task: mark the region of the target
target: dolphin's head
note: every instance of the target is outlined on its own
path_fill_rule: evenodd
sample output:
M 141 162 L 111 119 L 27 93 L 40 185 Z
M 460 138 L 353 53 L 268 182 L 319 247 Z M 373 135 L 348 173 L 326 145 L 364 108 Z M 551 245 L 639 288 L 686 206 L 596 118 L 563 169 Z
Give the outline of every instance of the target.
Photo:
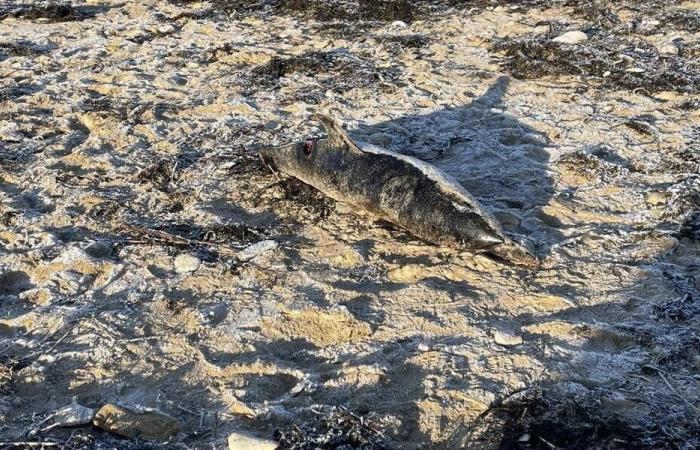
M 261 150 L 261 154 L 266 162 L 278 170 L 293 176 L 297 176 L 302 178 L 305 173 L 314 173 L 321 169 L 327 159 L 326 157 L 331 148 L 327 139 L 319 139 L 311 138 L 304 141 L 294 143 L 276 147 L 269 147 Z
M 323 127 L 327 134 L 327 138 L 323 139 L 312 138 L 299 142 L 276 147 L 271 147 L 261 150 L 261 154 L 267 162 L 282 172 L 304 180 L 313 175 L 320 177 L 327 176 L 328 172 L 338 169 L 340 161 L 349 157 L 363 155 L 362 151 L 357 144 L 350 139 L 339 123 L 328 116 L 320 114 L 315 114 L 310 117 L 318 121 Z

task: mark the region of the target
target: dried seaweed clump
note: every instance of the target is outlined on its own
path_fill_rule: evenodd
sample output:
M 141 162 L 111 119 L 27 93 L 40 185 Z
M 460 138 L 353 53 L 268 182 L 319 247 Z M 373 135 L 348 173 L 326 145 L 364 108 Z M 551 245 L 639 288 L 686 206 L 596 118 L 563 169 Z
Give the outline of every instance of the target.
M 700 61 L 683 56 L 663 55 L 652 45 L 640 39 L 617 36 L 613 34 L 605 35 L 594 35 L 587 41 L 573 45 L 554 42 L 552 34 L 541 36 L 530 36 L 514 39 L 497 39 L 492 46 L 492 51 L 498 52 L 504 56 L 501 66 L 514 77 L 524 79 L 537 79 L 544 76 L 575 75 L 598 81 L 605 87 L 620 89 L 640 89 L 648 92 L 671 91 L 693 93 L 700 93 Z
M 0 20 L 10 17 L 29 20 L 46 19 L 57 22 L 79 20 L 83 19 L 84 15 L 74 8 L 70 2 L 58 1 L 49 1 L 51 0 L 28 3 L 23 3 L 9 2 L 0 6 Z
M 31 44 L 22 42 L 10 42 L 8 43 L 0 43 L 0 60 L 4 59 L 8 57 L 19 56 L 28 56 L 26 57 L 35 56 L 41 54 L 41 52 Z
M 183 13 L 176 18 L 189 17 L 194 17 L 199 19 L 210 18 L 223 15 L 232 18 L 240 18 L 263 12 L 268 9 L 270 2 L 263 0 L 210 0 L 211 7 L 194 13 Z M 182 6 L 194 3 L 200 3 L 202 0 L 168 0 L 170 3 Z
M 679 8 L 667 13 L 663 17 L 663 22 L 675 25 L 675 29 L 681 30 L 693 33 L 700 31 L 700 11 L 687 9 L 681 9 Z
M 499 444 L 498 448 L 549 450 L 553 448 L 582 449 L 598 448 L 612 450 L 634 448 L 695 448 L 700 442 L 700 436 L 695 429 L 699 421 L 692 417 L 691 411 L 670 411 L 671 403 L 661 410 L 644 413 L 621 415 L 616 409 L 617 405 L 633 405 L 638 401 L 641 409 L 645 402 L 635 399 L 621 399 L 607 389 L 589 390 L 580 385 L 576 390 L 573 384 L 571 392 L 555 386 L 530 389 L 489 410 L 474 427 L 475 432 L 467 437 L 470 443 L 489 441 Z M 470 445 L 464 448 L 474 448 Z
M 322 94 L 329 89 L 338 92 L 344 92 L 351 89 L 394 80 L 399 76 L 398 69 L 392 68 L 377 68 L 372 62 L 347 51 L 334 50 L 325 52 L 311 51 L 297 56 L 283 57 L 275 57 L 267 63 L 252 70 L 252 74 L 256 82 L 262 85 L 274 85 L 287 76 L 300 73 L 315 78 L 317 94 Z M 309 94 L 310 89 L 305 89 Z
M 278 449 L 283 450 L 349 449 L 366 450 L 388 450 L 394 448 L 387 437 L 373 425 L 371 419 L 355 415 L 344 408 L 338 407 L 329 414 L 323 416 L 314 423 L 305 424 L 300 426 L 295 425 L 285 430 L 276 430 L 275 437 L 279 444 Z
M 280 0 L 277 6 L 277 10 L 282 13 L 296 15 L 323 21 L 339 20 L 360 21 L 382 21 L 387 22 L 399 20 L 406 22 L 414 20 L 425 6 L 423 1 L 399 0 Z

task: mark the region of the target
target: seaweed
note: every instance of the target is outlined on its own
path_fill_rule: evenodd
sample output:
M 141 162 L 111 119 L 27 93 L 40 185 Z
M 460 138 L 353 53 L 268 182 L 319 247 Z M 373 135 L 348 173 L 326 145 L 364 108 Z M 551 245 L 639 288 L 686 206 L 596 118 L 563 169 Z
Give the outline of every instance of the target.
M 26 42 L 11 42 L 7 43 L 0 43 L 0 60 L 7 57 L 18 56 L 23 56 L 30 57 L 39 55 L 44 52 L 39 50 L 31 44 Z
M 513 39 L 498 39 L 493 42 L 491 50 L 504 55 L 501 64 L 502 68 L 515 77 L 522 79 L 536 79 L 546 76 L 577 75 L 587 80 L 595 80 L 604 88 L 640 90 L 650 93 L 666 90 L 689 93 L 700 93 L 700 62 L 694 59 L 682 56 L 661 55 L 655 47 L 638 38 L 608 34 L 595 34 L 587 41 L 574 45 L 553 42 L 551 33 L 543 36 L 529 36 Z
M 281 0 L 276 7 L 279 12 L 324 21 L 335 20 L 360 21 L 376 21 L 389 22 L 398 20 L 408 22 L 414 20 L 422 9 L 425 2 L 418 2 L 406 0 L 366 0 L 344 1 L 318 0 Z
M 695 428 L 698 424 L 688 410 L 684 413 L 670 411 L 665 408 L 653 411 L 647 417 L 630 419 L 616 412 L 614 406 L 607 408 L 603 405 L 614 405 L 618 398 L 610 391 L 604 388 L 588 390 L 580 386 L 567 391 L 558 386 L 541 385 L 517 393 L 491 408 L 478 419 L 469 436 L 471 443 L 488 441 L 503 449 L 550 450 L 554 448 L 579 449 L 626 449 L 635 447 L 648 448 L 692 448 L 700 442 L 700 436 Z
M 392 444 L 391 440 L 382 433 L 375 424 L 372 416 L 365 417 L 357 415 L 342 407 L 335 407 L 327 414 L 319 416 L 316 421 L 308 422 L 301 425 L 295 425 L 283 430 L 276 430 L 275 438 L 279 443 L 278 450 L 288 450 L 358 449 L 365 450 L 388 450 L 396 447 Z
M 70 2 L 58 1 L 44 1 L 29 4 L 21 3 L 10 3 L 0 7 L 0 20 L 9 17 L 28 20 L 46 19 L 55 22 L 60 22 L 82 20 L 88 16 L 73 7 Z
M 675 25 L 675 29 L 694 33 L 700 31 L 700 11 L 687 9 L 680 9 L 680 8 L 671 11 L 663 15 L 663 22 Z
M 397 68 L 378 68 L 371 62 L 350 52 L 335 50 L 326 52 L 316 51 L 310 51 L 297 56 L 281 57 L 274 57 L 268 63 L 254 68 L 251 73 L 256 83 L 265 86 L 275 85 L 283 78 L 289 75 L 300 73 L 317 79 L 319 95 L 330 89 L 337 92 L 344 92 L 350 89 L 394 80 L 400 75 Z

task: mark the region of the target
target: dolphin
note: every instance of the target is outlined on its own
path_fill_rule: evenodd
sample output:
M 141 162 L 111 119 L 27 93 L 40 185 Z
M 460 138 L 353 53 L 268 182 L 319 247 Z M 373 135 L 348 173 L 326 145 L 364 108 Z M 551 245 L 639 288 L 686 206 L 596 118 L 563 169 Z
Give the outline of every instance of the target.
M 373 215 L 399 226 L 420 239 L 435 244 L 493 256 L 508 263 L 533 268 L 539 266 L 539 261 L 528 248 L 506 236 L 497 220 L 481 206 L 477 200 L 463 188 L 457 180 L 436 167 L 424 161 L 370 144 L 353 141 L 337 121 L 325 114 L 313 114 L 312 119 L 320 121 L 327 135 L 326 139 L 309 139 L 303 142 L 261 149 L 261 155 L 265 161 L 282 173 L 298 179 L 334 199 L 367 211 Z

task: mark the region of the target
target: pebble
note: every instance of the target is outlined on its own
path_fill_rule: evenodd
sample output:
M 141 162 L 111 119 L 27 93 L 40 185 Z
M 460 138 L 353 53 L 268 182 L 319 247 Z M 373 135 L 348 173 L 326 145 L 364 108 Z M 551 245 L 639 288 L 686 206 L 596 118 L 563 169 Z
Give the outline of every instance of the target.
M 662 43 L 658 48 L 658 49 L 661 54 L 670 55 L 676 55 L 679 53 L 679 49 L 675 44 L 674 42 L 668 42 Z
M 277 442 L 265 439 L 257 438 L 246 434 L 233 432 L 235 433 L 230 434 L 228 438 L 228 446 L 229 450 L 273 450 L 277 448 Z
M 166 24 L 168 25 L 164 25 L 157 28 L 157 31 L 162 34 L 168 34 L 173 32 L 177 29 L 171 24 Z
M 67 427 L 83 425 L 91 422 L 95 415 L 95 410 L 81 405 L 77 403 L 77 400 L 74 396 L 71 404 L 60 409 L 50 416 L 53 421 L 53 423 L 42 430 L 44 432 L 56 427 Z
M 500 331 L 493 331 L 493 338 L 496 343 L 503 346 L 515 346 L 519 345 L 523 343 L 523 337 Z
M 96 412 L 93 423 L 96 427 L 124 437 L 131 438 L 139 437 L 143 439 L 159 441 L 165 441 L 182 430 L 182 425 L 174 418 L 165 414 L 156 412 L 136 413 L 119 407 L 113 404 L 105 404 Z
M 667 195 L 666 191 L 651 191 L 646 193 L 646 200 L 647 204 L 652 205 L 661 205 L 666 203 Z
M 183 273 L 194 272 L 200 267 L 201 263 L 200 259 L 195 256 L 185 253 L 181 253 L 175 257 L 174 264 L 175 271 L 178 273 Z
M 392 22 L 391 26 L 397 28 L 407 28 L 408 26 L 405 22 L 398 20 L 393 22 Z
M 584 41 L 588 40 L 588 36 L 584 33 L 580 31 L 576 30 L 577 31 L 570 31 L 566 32 L 559 36 L 553 39 L 553 42 L 568 44 L 577 44 Z

